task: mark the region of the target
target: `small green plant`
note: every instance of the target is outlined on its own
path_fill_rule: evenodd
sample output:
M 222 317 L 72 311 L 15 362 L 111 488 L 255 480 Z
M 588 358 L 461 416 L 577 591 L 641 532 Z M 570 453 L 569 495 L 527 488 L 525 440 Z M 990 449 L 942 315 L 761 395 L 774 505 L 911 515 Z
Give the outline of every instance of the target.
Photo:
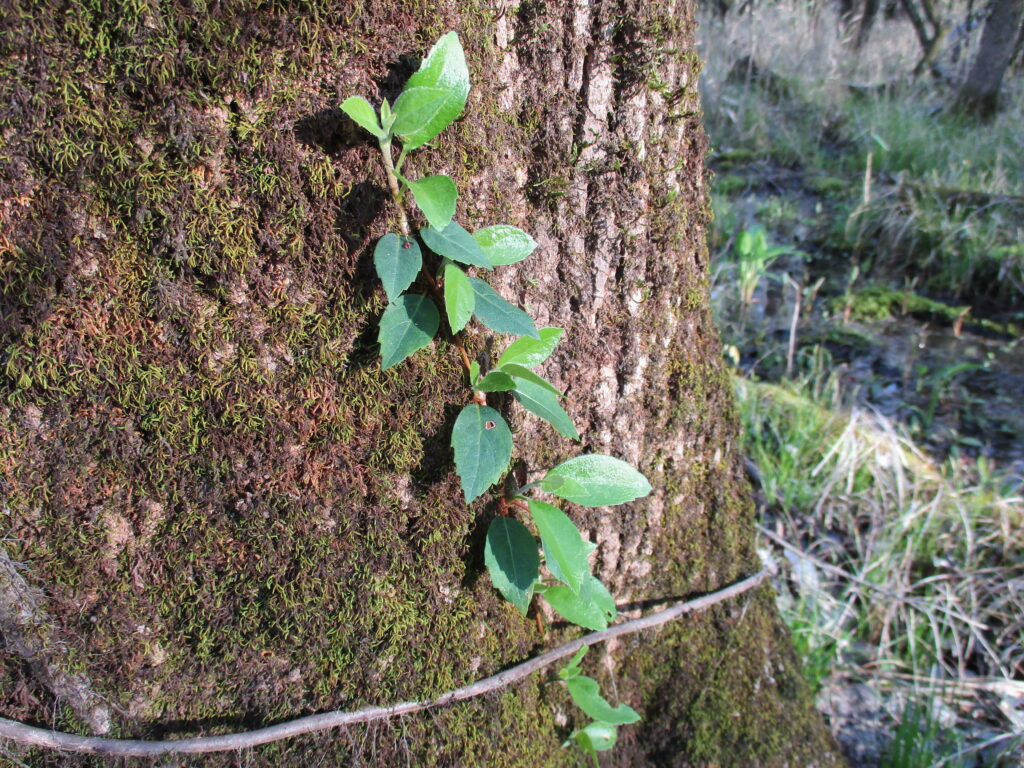
M 538 246 L 531 237 L 516 227 L 498 224 L 470 232 L 454 220 L 458 192 L 454 180 L 443 174 L 414 178 L 402 173 L 408 153 L 428 143 L 461 114 L 471 87 L 463 50 L 454 31 L 438 40 L 393 105 L 383 99 L 378 112 L 364 97 L 350 96 L 340 108 L 378 140 L 388 183 L 397 210 L 400 232 L 383 235 L 375 248 L 374 263 L 389 302 L 378 327 L 383 370 L 390 369 L 431 343 L 442 327 L 442 314 L 468 377 L 468 401 L 457 416 L 450 440 L 466 504 L 478 499 L 507 474 L 513 454 L 512 432 L 502 413 L 487 400 L 508 394 L 567 438 L 580 440 L 575 425 L 559 403 L 560 391 L 532 370 L 551 355 L 563 332 L 562 328 L 537 329 L 529 315 L 500 296 L 487 282 L 469 273 L 521 262 Z M 608 455 L 588 454 L 566 460 L 528 485 L 503 483 L 504 492 L 496 501 L 500 514 L 491 522 L 486 536 L 485 561 L 493 586 L 525 617 L 535 594 L 540 596 L 565 620 L 590 629 L 604 629 L 616 615 L 615 600 L 589 567 L 589 555 L 597 546 L 585 539 L 570 518 L 556 506 L 527 495 L 538 490 L 583 506 L 619 505 L 647 495 L 652 490 L 646 478 L 629 464 Z M 597 682 L 579 672 L 584 649 L 559 673 L 575 703 L 594 720 L 569 738 L 592 756 L 615 745 L 617 726 L 638 721 L 639 715 L 627 705 L 612 706 L 600 695 Z M 461 338 L 473 317 L 492 331 L 519 337 L 505 349 L 492 369 L 486 372 L 467 353 Z M 409 194 L 427 223 L 413 233 L 405 206 Z M 396 162 L 392 146 L 396 138 L 402 145 Z M 533 524 L 536 535 L 516 515 Z M 541 575 L 542 556 L 549 579 Z
M 764 229 L 759 226 L 753 229 L 744 231 L 738 236 L 735 248 L 739 273 L 740 296 L 743 306 L 749 306 L 753 301 L 753 297 L 769 266 L 781 255 L 796 252 L 786 247 L 769 247 Z
M 908 703 L 898 724 L 893 733 L 892 738 L 881 761 L 881 768 L 929 768 L 938 764 L 952 768 L 964 765 L 963 761 L 954 758 L 957 751 L 956 746 L 944 743 L 938 718 L 932 708 L 913 703 Z

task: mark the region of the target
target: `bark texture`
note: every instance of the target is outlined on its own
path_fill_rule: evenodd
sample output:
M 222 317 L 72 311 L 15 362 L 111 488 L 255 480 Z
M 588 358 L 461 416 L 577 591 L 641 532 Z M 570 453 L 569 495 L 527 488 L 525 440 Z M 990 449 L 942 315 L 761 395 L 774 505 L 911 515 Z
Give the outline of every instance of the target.
M 24 1 L 4 15 L 0 52 L 0 334 L 0 478 L 10 550 L 45 596 L 46 638 L 112 712 L 109 736 L 161 737 L 216 733 L 319 710 L 428 697 L 500 669 L 574 634 L 555 624 L 542 635 L 493 592 L 482 566 L 482 542 L 494 504 L 463 505 L 448 446 L 451 423 L 467 396 L 458 359 L 443 341 L 383 374 L 374 337 L 385 300 L 372 269 L 372 245 L 395 223 L 375 147 L 336 107 L 349 94 L 393 97 L 430 43 L 455 28 L 466 46 L 473 84 L 466 116 L 408 162 L 415 175 L 448 172 L 460 186 L 459 218 L 473 227 L 512 223 L 534 234 L 541 247 L 525 264 L 497 270 L 496 288 L 544 324 L 566 327 L 565 340 L 543 371 L 561 388 L 584 441 L 577 447 L 505 402 L 526 471 L 533 474 L 583 450 L 611 453 L 640 466 L 657 490 L 646 501 L 610 510 L 569 510 L 599 544 L 597 569 L 619 599 L 639 604 L 711 590 L 756 571 L 751 506 L 740 467 L 730 389 L 709 311 L 704 229 L 709 217 L 691 2 L 356 3 L 127 3 L 116 15 L 88 0 L 47 4 Z M 767 590 L 690 621 L 592 652 L 589 671 L 645 716 L 606 758 L 608 765 L 830 765 L 836 762 Z M 573 765 L 580 757 L 558 746 L 580 720 L 562 688 L 538 677 L 500 695 L 434 713 L 204 760 L 203 765 L 295 765 L 315 754 L 322 765 Z M 12 654 L 0 670 L 4 716 L 83 731 L 73 709 Z M 508 343 L 478 331 L 469 338 L 470 353 L 487 358 Z M 90 759 L 39 754 L 32 765 L 87 765 Z
M 981 118 L 988 118 L 995 114 L 998 106 L 998 98 L 1004 75 L 1014 53 L 1014 49 L 1024 16 L 1024 0 L 994 0 L 984 27 L 978 52 L 966 79 L 959 89 L 957 100 L 960 107 Z

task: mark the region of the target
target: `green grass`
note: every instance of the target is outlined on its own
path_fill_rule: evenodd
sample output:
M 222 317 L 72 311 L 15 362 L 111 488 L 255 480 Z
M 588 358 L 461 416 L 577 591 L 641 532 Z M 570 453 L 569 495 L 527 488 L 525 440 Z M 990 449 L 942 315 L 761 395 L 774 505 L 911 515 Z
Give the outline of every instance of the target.
M 1003 111 L 991 123 L 979 124 L 941 108 L 951 98 L 948 86 L 907 78 L 918 49 L 907 24 L 881 23 L 864 54 L 852 57 L 836 37 L 836 21 L 826 13 L 815 22 L 804 3 L 783 2 L 759 6 L 757 12 L 720 22 L 705 18 L 702 33 L 706 63 L 703 91 L 707 128 L 721 163 L 732 174 L 755 176 L 767 169 L 785 169 L 800 176 L 803 186 L 850 214 L 830 248 L 875 266 L 886 276 L 899 280 L 924 275 L 920 286 L 939 294 L 999 301 L 1010 308 L 1024 297 L 1024 139 L 1019 127 L 1024 119 L 1024 88 L 1012 78 L 1007 78 Z M 757 220 L 770 227 L 779 219 L 800 220 L 785 194 L 801 195 L 786 189 L 772 210 L 763 211 Z M 732 180 L 717 191 L 726 195 L 740 183 Z M 756 71 L 746 64 L 745 55 L 754 59 Z

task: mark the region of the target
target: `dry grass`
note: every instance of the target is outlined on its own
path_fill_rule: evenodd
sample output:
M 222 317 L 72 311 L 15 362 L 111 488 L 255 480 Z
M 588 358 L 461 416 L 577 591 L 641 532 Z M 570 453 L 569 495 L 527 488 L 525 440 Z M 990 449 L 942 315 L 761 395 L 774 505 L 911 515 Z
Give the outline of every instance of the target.
M 802 637 L 798 640 L 818 685 L 835 676 L 867 680 L 878 689 L 901 692 L 893 701 L 940 701 L 975 731 L 981 714 L 991 729 L 1024 730 L 1024 713 L 1015 708 L 1024 695 L 1024 498 L 1010 480 L 990 475 L 985 464 L 937 466 L 889 419 L 863 410 L 842 411 L 823 406 L 811 393 L 813 386 L 782 386 L 737 379 L 747 450 L 759 469 L 764 501 L 762 534 L 766 545 L 790 561 L 789 577 L 781 581 L 783 610 Z

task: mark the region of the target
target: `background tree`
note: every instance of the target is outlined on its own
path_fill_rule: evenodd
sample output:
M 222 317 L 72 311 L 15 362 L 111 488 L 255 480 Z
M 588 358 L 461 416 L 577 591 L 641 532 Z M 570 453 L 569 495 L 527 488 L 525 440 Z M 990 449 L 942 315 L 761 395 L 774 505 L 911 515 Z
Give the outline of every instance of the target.
M 386 300 L 372 271 L 372 246 L 394 219 L 372 140 L 341 115 L 336 105 L 352 92 L 393 97 L 434 39 L 454 28 L 465 41 L 473 85 L 466 117 L 441 136 L 421 171 L 449 173 L 458 181 L 464 221 L 518 224 L 541 243 L 528 272 L 507 269 L 498 289 L 544 324 L 565 326 L 565 339 L 547 367 L 588 445 L 639 465 L 657 489 L 646 501 L 613 510 L 571 510 L 598 543 L 597 570 L 619 599 L 637 605 L 715 589 L 756 571 L 751 506 L 737 451 L 731 392 L 708 307 L 706 225 L 708 213 L 692 2 L 529 2 L 518 5 L 389 3 L 133 3 L 114 15 L 89 2 L 11 2 L 0 25 L 0 240 L 3 535 L 11 562 L 0 621 L 11 646 L 0 673 L 4 715 L 65 729 L 160 737 L 238 729 L 312 711 L 428 697 L 516 662 L 574 632 L 555 624 L 541 633 L 495 593 L 483 571 L 482 535 L 496 511 L 489 500 L 465 507 L 447 444 L 453 418 L 468 396 L 459 362 L 445 342 L 382 374 L 374 336 Z M 695 619 L 591 653 L 587 668 L 645 716 L 641 725 L 624 729 L 611 764 L 829 765 L 833 755 L 767 588 Z M 570 765 L 577 757 L 559 749 L 575 717 L 563 690 L 539 676 L 510 690 L 423 716 L 260 747 L 245 764 L 290 765 L 315 752 L 325 764 Z M 510 408 L 526 472 L 541 470 L 582 449 Z M 469 354 L 486 357 L 505 343 L 476 328 Z M 86 758 L 37 754 L 33 766 L 89 764 Z M 203 764 L 235 764 L 228 754 Z
M 968 74 L 957 93 L 958 106 L 982 118 L 988 118 L 994 114 L 998 105 L 998 98 L 1004 75 L 1014 54 L 1024 15 L 1024 0 L 993 0 L 984 26 L 978 51 Z

